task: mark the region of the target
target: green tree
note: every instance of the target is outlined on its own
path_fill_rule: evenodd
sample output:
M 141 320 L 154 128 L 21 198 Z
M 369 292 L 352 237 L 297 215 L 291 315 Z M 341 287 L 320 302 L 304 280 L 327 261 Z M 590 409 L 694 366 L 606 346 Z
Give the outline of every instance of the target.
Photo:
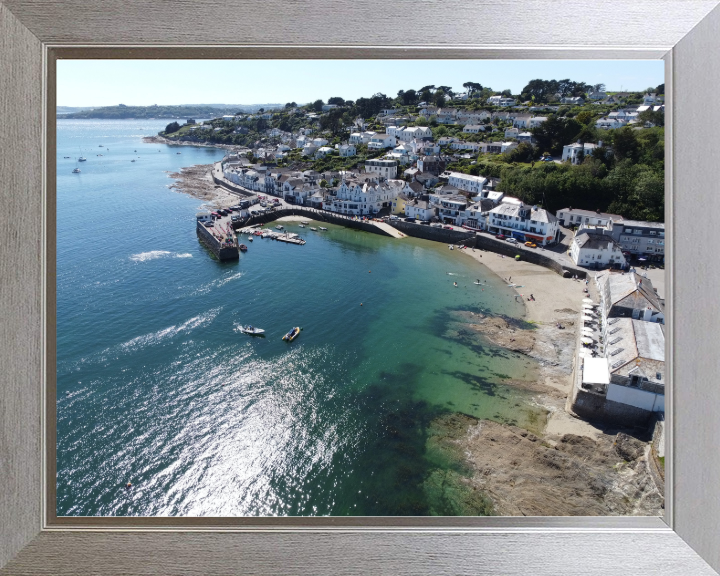
M 322 111 L 322 108 L 324 104 L 323 100 L 319 99 L 312 103 L 312 109 L 318 112 Z
M 285 108 L 288 109 L 292 108 L 296 108 L 297 106 L 296 102 L 289 102 L 285 104 Z
M 167 125 L 165 129 L 165 133 L 167 134 L 171 134 L 176 132 L 180 129 L 180 125 L 176 121 Z
M 340 106 L 344 105 L 345 103 L 344 99 L 340 97 L 332 97 L 328 99 L 328 104 Z
M 445 92 L 439 89 L 433 94 L 432 98 L 433 102 L 437 107 L 441 107 L 445 105 Z
M 613 149 L 617 160 L 628 159 L 636 163 L 639 156 L 640 149 L 637 137 L 635 131 L 628 126 L 614 130 L 613 137 Z

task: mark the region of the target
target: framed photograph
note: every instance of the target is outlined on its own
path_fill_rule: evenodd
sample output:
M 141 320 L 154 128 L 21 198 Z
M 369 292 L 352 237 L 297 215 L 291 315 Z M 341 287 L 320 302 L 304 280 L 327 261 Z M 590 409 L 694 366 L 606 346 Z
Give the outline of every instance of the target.
M 709 244 L 697 242 L 698 222 L 712 224 L 715 152 L 694 149 L 693 143 L 711 140 L 719 114 L 707 103 L 720 86 L 720 66 L 712 57 L 720 22 L 715 0 L 647 6 L 618 1 L 612 7 L 626 15 L 618 24 L 589 32 L 582 23 L 563 18 L 563 38 L 537 24 L 553 20 L 539 2 L 499 7 L 455 6 L 453 31 L 429 28 L 421 43 L 397 44 L 392 22 L 378 24 L 366 7 L 349 6 L 343 19 L 312 3 L 310 12 L 294 14 L 296 7 L 196 5 L 184 13 L 153 5 L 148 16 L 138 4 L 88 13 L 82 25 L 80 5 L 36 9 L 30 1 L 0 2 L 2 123 L 4 203 L 2 255 L 3 367 L 0 412 L 0 515 L 12 520 L 0 527 L 2 573 L 337 573 L 341 572 L 525 574 L 530 560 L 534 573 L 643 574 L 714 574 L 720 567 L 715 517 L 720 511 L 717 483 L 720 462 L 714 457 L 719 394 L 712 384 L 716 311 L 706 290 L 717 277 Z M 427 61 L 603 59 L 664 61 L 666 254 L 665 293 L 666 448 L 665 503 L 663 516 L 563 516 L 470 517 L 456 503 L 442 507 L 393 492 L 388 498 L 398 508 L 368 504 L 361 516 L 328 503 L 295 501 L 291 507 L 246 508 L 236 493 L 209 510 L 179 496 L 153 508 L 143 501 L 143 485 L 132 486 L 132 470 L 116 461 L 120 499 L 112 498 L 90 511 L 72 494 L 77 472 L 93 454 L 70 448 L 86 441 L 82 428 L 67 433 L 83 414 L 55 409 L 85 391 L 72 364 L 88 360 L 83 353 L 58 356 L 58 347 L 92 348 L 86 341 L 69 342 L 60 328 L 69 316 L 83 314 L 59 305 L 60 283 L 93 282 L 102 313 L 102 265 L 86 279 L 83 269 L 103 258 L 100 238 L 68 242 L 70 230 L 58 227 L 59 209 L 77 211 L 77 231 L 90 216 L 80 197 L 60 207 L 63 183 L 54 176 L 61 167 L 82 178 L 88 140 L 56 129 L 58 71 L 67 60 L 184 60 L 333 60 L 346 63 Z M 329 198 L 277 173 L 284 190 L 278 207 L 267 194 L 255 214 L 239 205 L 230 207 L 251 226 L 272 218 L 278 248 L 300 251 L 313 196 L 326 203 Z M 230 232 L 231 211 L 206 218 L 198 213 L 197 234 L 209 258 L 243 250 L 255 239 L 250 228 Z M 235 158 L 207 150 L 216 183 L 245 188 L 250 180 L 236 181 L 244 158 L 273 153 L 272 164 L 282 169 L 297 146 L 298 131 L 287 151 L 255 145 Z M 100 347 L 95 378 L 113 380 L 103 372 L 104 357 L 118 357 L 188 330 L 171 308 L 155 311 L 172 318 L 167 327 Z M 345 174 L 336 182 L 322 178 L 324 190 L 348 185 L 348 197 L 329 222 L 351 229 L 375 226 L 392 235 L 404 227 L 380 222 L 376 210 L 349 206 L 351 187 Z M 136 271 L 147 262 L 193 260 L 196 254 L 149 246 L 158 237 L 152 230 L 127 257 Z M 203 130 L 223 131 L 226 124 L 193 118 L 163 127 L 148 118 L 147 141 Z M 368 154 L 365 170 L 379 172 L 371 186 L 390 187 L 404 152 L 397 147 L 393 157 Z M 299 430 L 283 426 L 301 411 L 286 406 L 297 393 L 290 384 L 276 401 L 275 445 Z M 149 400 L 123 392 L 80 407 L 100 415 L 114 405 L 148 407 Z M 194 400 L 187 396 L 180 411 L 152 414 L 177 422 L 181 411 L 192 424 L 184 434 L 203 426 L 223 426 L 223 418 L 189 416 Z M 236 111 L 224 122 L 239 136 L 249 120 L 256 131 L 267 110 Z M 341 157 L 351 145 L 368 146 L 340 139 L 336 151 L 330 142 L 308 142 L 316 159 Z M 137 370 L 130 381 L 174 378 L 151 373 L 150 357 L 135 356 L 122 370 Z M 93 134 L 95 162 L 111 162 L 114 134 Z M 397 111 L 384 108 L 375 120 L 399 142 L 407 135 L 391 121 Z M 239 45 L 226 11 L 242 11 L 250 33 Z M 459 234 L 464 230 L 454 215 L 427 226 L 434 233 Z M 480 140 L 469 133 L 461 141 L 448 139 L 444 153 L 461 167 L 462 154 L 448 152 Z M 240 336 L 257 339 L 258 321 L 232 317 Z M 478 45 L 475 32 L 490 25 L 500 31 L 496 46 Z M 411 443 L 377 456 L 398 467 Z M 607 12 L 588 2 L 572 7 L 602 22 Z M 430 7 L 414 7 L 407 24 L 432 21 Z M 73 251 L 74 270 L 58 270 L 58 250 Z M 213 376 L 211 367 L 197 366 L 221 392 L 227 375 Z M 83 327 L 104 342 L 100 315 Z M 346 103 L 337 98 L 315 106 L 328 115 Z M 130 170 L 150 160 L 123 149 Z M 430 87 L 424 97 L 440 101 L 449 87 Z M 211 291 L 213 282 L 234 281 L 231 275 L 186 289 Z M 301 330 L 292 323 L 285 340 L 303 342 Z M 183 339 L 189 358 L 209 355 Z M 385 428 L 402 431 L 400 408 Z M 285 360 L 286 368 L 313 361 L 296 355 Z M 116 428 L 106 432 L 119 438 L 118 453 L 129 438 Z M 252 448 L 252 429 L 234 440 Z M 329 398 L 337 392 L 316 384 L 313 392 Z M 504 25 L 510 13 L 518 24 L 511 36 Z M 276 222 L 267 210 L 284 210 L 290 215 Z M 77 459 L 58 466 L 58 450 Z M 384 270 L 364 270 L 364 284 Z M 163 307 L 149 300 L 141 316 Z M 179 174 L 181 185 L 192 186 L 192 174 Z M 512 132 L 501 116 L 488 120 Z M 106 219 L 103 231 L 112 239 L 112 219 Z M 449 185 L 470 186 L 456 174 Z M 287 116 L 299 106 L 279 103 Z M 429 112 L 433 127 L 446 122 Z M 371 316 L 372 301 L 358 303 Z M 185 322 L 209 323 L 201 314 Z M 402 369 L 386 376 L 402 382 Z M 184 149 L 173 150 L 179 168 Z M 186 479 L 204 472 L 191 466 Z M 520 134 L 505 134 L 516 147 Z M 161 220 L 166 206 L 152 208 Z M 178 24 L 170 30 L 164 24 L 169 17 Z M 209 312 L 223 315 L 222 302 Z M 91 466 L 103 467 L 107 454 Z M 102 210 L 113 210 L 109 196 Z M 494 418 L 503 420 L 500 403 Z

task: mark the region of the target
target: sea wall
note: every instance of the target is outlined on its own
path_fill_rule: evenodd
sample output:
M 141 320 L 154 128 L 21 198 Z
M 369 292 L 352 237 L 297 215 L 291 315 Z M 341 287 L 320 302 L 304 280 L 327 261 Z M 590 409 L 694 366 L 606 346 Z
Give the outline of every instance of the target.
M 237 248 L 222 248 L 218 241 L 203 225 L 198 222 L 196 226 L 197 234 L 199 239 L 220 261 L 233 260 L 239 259 L 239 252 Z
M 399 230 L 408 236 L 420 238 L 428 240 L 441 242 L 449 244 L 453 244 L 469 242 L 467 245 L 471 247 L 475 233 L 470 231 L 462 231 L 446 229 L 439 227 L 433 227 L 428 225 L 418 224 L 402 221 L 390 221 L 387 223 Z
M 225 188 L 231 191 L 242 195 L 247 197 L 256 195 L 257 193 L 227 181 L 227 180 L 217 178 L 214 172 L 212 174 L 213 180 L 216 184 Z
M 540 249 L 527 248 L 522 245 L 514 245 L 490 236 L 469 231 L 452 230 L 402 221 L 394 221 L 389 224 L 409 236 L 447 243 L 461 244 L 489 251 L 508 256 L 513 258 L 519 253 L 523 260 L 552 270 L 561 275 L 568 273 L 583 279 L 587 276 L 587 270 L 568 264 L 562 263 L 550 256 L 545 255 Z
M 653 417 L 653 413 L 630 405 L 609 400 L 604 396 L 583 390 L 574 385 L 568 401 L 568 407 L 576 415 L 589 421 L 596 420 L 632 427 L 647 427 Z
M 328 212 L 302 207 L 291 208 L 275 210 L 269 213 L 252 216 L 241 223 L 233 223 L 234 229 L 255 224 L 265 224 L 277 220 L 282 217 L 295 215 L 305 217 L 311 220 L 326 222 L 381 235 L 390 236 L 389 233 L 369 222 L 358 221 L 344 216 Z

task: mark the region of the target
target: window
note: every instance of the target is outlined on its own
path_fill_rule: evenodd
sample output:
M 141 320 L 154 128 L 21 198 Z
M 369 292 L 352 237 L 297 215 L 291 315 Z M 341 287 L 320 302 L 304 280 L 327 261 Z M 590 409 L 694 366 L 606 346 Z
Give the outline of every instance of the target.
M 636 235 L 638 235 L 642 234 L 642 230 L 636 229 L 635 229 L 633 233 Z
M 633 230 L 632 228 L 625 228 L 624 231 L 627 234 L 632 234 Z

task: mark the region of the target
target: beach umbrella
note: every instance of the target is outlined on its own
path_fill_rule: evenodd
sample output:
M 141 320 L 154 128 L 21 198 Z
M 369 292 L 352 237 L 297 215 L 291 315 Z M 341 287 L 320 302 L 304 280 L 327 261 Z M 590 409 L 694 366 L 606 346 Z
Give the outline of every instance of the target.
M 589 304 L 594 304 L 594 303 L 591 299 L 587 298 L 585 298 L 581 301 L 584 303 Z
M 582 307 L 587 310 L 591 310 L 595 307 L 591 304 L 585 303 Z
M 591 335 L 595 333 L 596 332 L 592 329 L 588 327 L 583 327 L 582 332 L 585 334 L 589 334 Z
M 580 340 L 585 344 L 591 344 L 593 341 L 593 339 L 589 337 L 584 337 Z
M 591 322 L 595 320 L 592 317 L 585 315 L 582 318 L 582 320 L 585 322 Z

